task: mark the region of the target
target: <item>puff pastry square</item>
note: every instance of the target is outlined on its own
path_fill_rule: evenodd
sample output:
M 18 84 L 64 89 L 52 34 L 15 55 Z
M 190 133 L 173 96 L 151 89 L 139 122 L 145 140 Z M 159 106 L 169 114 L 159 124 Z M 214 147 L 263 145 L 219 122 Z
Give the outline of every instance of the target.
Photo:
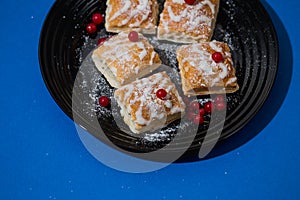
M 121 114 L 124 118 L 125 123 L 127 124 L 132 132 L 137 134 L 152 130 L 158 129 L 175 120 L 180 118 L 185 112 L 185 105 L 176 88 L 174 84 L 166 73 L 167 72 L 160 72 L 146 78 L 140 79 L 120 88 L 115 91 L 114 96 L 118 103 L 121 108 Z M 166 99 L 162 100 L 156 97 L 156 91 L 160 89 L 165 89 L 168 94 Z
M 108 0 L 107 3 L 106 15 L 106 19 L 105 26 L 107 31 L 111 32 L 115 32 L 117 33 L 122 31 L 133 30 L 148 34 L 153 34 L 156 32 L 156 28 L 158 17 L 158 5 L 156 0 Z
M 239 88 L 237 81 L 237 78 L 235 74 L 235 70 L 231 56 L 230 49 L 226 43 L 215 41 L 210 42 L 205 42 L 197 44 L 185 45 L 182 46 L 177 49 L 177 58 L 179 65 L 180 73 L 182 81 L 182 86 L 184 94 L 193 96 L 198 95 L 202 95 L 224 93 L 231 93 L 237 91 Z M 223 56 L 223 61 L 218 63 L 215 62 L 212 58 L 212 54 L 216 52 L 220 52 Z
M 131 42 L 128 38 L 128 32 L 122 32 L 111 38 L 102 45 L 97 48 L 92 54 L 92 58 L 97 68 L 105 77 L 112 87 L 118 88 L 146 75 L 160 66 L 161 62 L 162 63 L 157 53 L 155 52 L 153 47 L 143 35 L 139 33 L 139 40 L 136 42 Z
M 165 2 L 163 11 L 160 16 L 160 22 L 158 28 L 158 39 L 163 40 L 167 40 L 175 42 L 184 43 L 195 43 L 201 41 L 210 41 L 215 27 L 215 24 L 219 8 L 219 0 L 196 0 L 194 5 L 189 5 L 183 0 L 166 0 Z

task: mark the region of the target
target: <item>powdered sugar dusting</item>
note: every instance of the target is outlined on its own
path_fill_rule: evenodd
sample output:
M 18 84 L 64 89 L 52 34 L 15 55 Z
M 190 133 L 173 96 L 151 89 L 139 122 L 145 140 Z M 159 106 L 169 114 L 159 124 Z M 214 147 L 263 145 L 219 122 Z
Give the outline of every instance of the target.
M 160 57 L 165 57 L 164 61 L 164 65 L 165 64 L 174 68 L 177 68 L 177 64 L 176 53 L 177 48 L 181 46 L 180 44 L 169 42 L 162 42 L 158 40 L 156 36 L 150 36 L 148 39 L 151 44 L 152 44 L 157 52 L 159 52 Z
M 104 30 L 98 33 L 97 38 L 91 38 L 88 36 L 82 36 L 84 43 L 80 47 L 75 50 L 77 61 L 82 64 L 80 68 L 82 68 L 84 64 L 87 70 L 79 70 L 78 76 L 82 76 L 82 81 L 80 85 L 80 88 L 84 97 L 81 103 L 85 105 L 83 112 L 94 116 L 96 112 L 100 124 L 102 120 L 114 122 L 114 116 L 120 116 L 120 111 L 115 104 L 116 101 L 113 96 L 114 88 L 110 87 L 109 84 L 103 76 L 98 72 L 93 63 L 87 55 L 95 48 L 97 39 L 104 37 L 108 37 L 109 33 Z M 149 132 L 137 139 L 137 145 L 143 145 L 147 147 L 157 147 L 161 143 L 165 144 L 169 142 L 177 135 L 185 132 L 179 133 L 178 129 L 186 130 L 186 135 L 193 122 L 188 121 L 182 122 L 177 121 L 160 130 Z M 181 88 L 180 79 L 176 73 L 178 70 L 178 65 L 176 57 L 176 50 L 181 45 L 170 42 L 166 42 L 158 41 L 157 37 L 146 35 L 149 41 L 155 48 L 164 64 L 172 67 L 174 73 L 169 74 L 172 80 L 176 80 Z M 223 27 L 219 24 L 217 24 L 217 34 L 215 38 L 227 42 L 232 51 L 237 50 L 236 39 L 237 41 L 235 34 L 230 31 L 230 26 L 226 27 L 226 26 Z M 99 107 L 98 98 L 103 95 L 110 97 L 112 102 L 112 106 L 107 108 Z M 226 2 L 231 8 L 228 14 L 230 19 L 233 18 L 229 23 L 234 23 L 236 7 L 235 9 L 234 1 L 230 0 L 226 1 Z M 241 101 L 236 96 L 228 95 L 227 100 L 232 103 L 233 106 L 229 105 L 228 110 L 234 109 L 234 105 L 236 105 Z M 197 100 L 202 104 L 210 100 L 208 97 L 204 97 Z M 205 130 L 208 127 L 202 126 L 199 131 Z M 128 128 L 125 124 L 124 127 L 118 127 L 122 130 Z M 180 0 L 173 0 L 178 1 Z
M 148 20 L 150 15 L 152 12 L 152 1 L 146 0 L 139 0 L 136 2 L 125 0 L 120 1 L 121 5 L 122 5 L 120 9 L 116 11 L 112 16 L 112 14 L 111 9 L 112 11 L 112 5 L 108 3 L 107 16 L 107 21 L 108 23 L 112 23 L 114 21 L 118 21 L 117 25 L 121 27 L 122 26 L 129 24 L 130 25 L 128 26 L 133 28 L 138 27 L 147 20 Z M 150 23 L 148 23 L 146 28 L 154 27 L 154 24 Z M 129 22 L 131 21 L 135 21 L 131 23 L 130 24 Z
M 128 38 L 128 32 L 122 32 L 112 37 L 102 45 L 97 48 L 93 53 L 92 57 L 93 57 L 97 68 L 102 72 L 111 70 L 112 75 L 110 76 L 116 77 L 116 83 L 111 82 L 112 86 L 118 87 L 133 81 L 131 77 L 135 77 L 139 78 L 139 72 L 148 68 L 150 64 L 160 64 L 161 62 L 158 58 L 156 53 L 145 37 L 141 34 L 139 34 L 139 40 L 136 42 L 131 42 Z M 109 69 L 101 69 L 106 65 Z
M 171 80 L 165 72 L 161 72 L 153 75 L 152 76 L 135 81 L 116 90 L 115 97 L 121 105 L 125 105 L 123 109 L 127 109 L 120 112 L 128 112 L 134 122 L 140 125 L 148 125 L 156 120 L 161 121 L 166 118 L 168 114 L 174 114 L 180 112 L 184 112 L 185 107 L 183 102 L 176 91 L 175 86 L 171 81 Z M 156 91 L 161 88 L 165 89 L 168 94 L 174 93 L 167 100 L 162 100 L 156 97 Z

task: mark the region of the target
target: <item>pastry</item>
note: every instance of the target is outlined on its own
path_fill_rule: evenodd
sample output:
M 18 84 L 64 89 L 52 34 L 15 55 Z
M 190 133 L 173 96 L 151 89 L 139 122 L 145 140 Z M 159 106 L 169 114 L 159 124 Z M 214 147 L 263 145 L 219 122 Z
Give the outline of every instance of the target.
M 176 88 L 174 84 L 166 73 L 167 72 L 160 72 L 145 78 L 141 79 L 133 82 L 120 88 L 115 91 L 114 96 L 118 103 L 121 108 L 121 114 L 124 118 L 125 123 L 127 124 L 132 132 L 137 134 L 161 128 L 167 124 L 177 119 L 181 118 L 181 115 L 183 115 L 185 110 L 185 105 Z M 166 95 L 164 99 L 158 96 L 158 90 L 164 90 Z
M 111 38 L 96 49 L 92 54 L 92 58 L 97 68 L 105 77 L 112 87 L 118 88 L 146 75 L 160 66 L 161 61 L 157 53 L 155 52 L 153 47 L 148 41 L 142 34 L 138 34 L 138 42 L 133 42 L 128 39 L 128 32 L 121 32 Z
M 230 49 L 226 43 L 215 41 L 210 42 L 204 42 L 196 44 L 184 45 L 178 48 L 176 53 L 180 71 L 180 75 L 182 80 L 182 85 L 183 91 L 185 95 L 202 95 L 222 93 L 231 93 L 237 91 L 239 88 L 237 81 L 237 78 L 235 74 L 235 70 L 231 56 Z
M 148 34 L 153 34 L 156 32 L 156 28 L 158 16 L 158 5 L 156 0 L 107 0 L 106 18 L 105 29 L 110 32 L 115 32 L 117 33 L 122 31 L 133 30 Z
M 160 22 L 158 28 L 158 39 L 163 40 L 167 40 L 175 42 L 184 43 L 195 43 L 201 41 L 210 41 L 212 37 L 219 8 L 219 0 L 196 0 L 194 4 L 192 5 L 185 3 L 185 0 L 166 0 L 165 2 L 163 11 L 160 16 Z

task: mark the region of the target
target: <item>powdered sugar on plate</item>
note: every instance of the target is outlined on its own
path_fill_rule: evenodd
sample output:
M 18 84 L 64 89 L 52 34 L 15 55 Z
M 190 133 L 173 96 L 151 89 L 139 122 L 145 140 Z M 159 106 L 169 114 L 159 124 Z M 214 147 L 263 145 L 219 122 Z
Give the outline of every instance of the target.
M 96 116 L 100 124 L 103 123 L 109 123 L 113 124 L 112 127 L 117 124 L 113 121 L 121 119 L 120 111 L 113 97 L 115 89 L 111 87 L 102 74 L 96 69 L 91 57 L 91 51 L 96 48 L 97 40 L 101 38 L 109 37 L 111 34 L 102 29 L 97 33 L 97 37 L 93 38 L 83 34 L 83 44 L 75 50 L 77 60 L 80 65 L 79 72 L 76 79 L 80 80 L 78 86 L 81 91 L 80 96 L 81 100 L 80 103 L 82 108 L 82 112 L 89 116 Z M 146 133 L 142 135 L 136 136 L 131 133 L 125 123 L 120 124 L 119 131 L 123 131 L 123 134 L 127 135 L 136 141 L 136 145 L 142 145 L 148 147 L 160 147 L 167 144 L 176 136 L 183 133 L 188 135 L 190 127 L 194 124 L 190 121 L 186 120 L 179 120 L 170 124 L 166 127 L 160 130 Z M 145 35 L 153 46 L 161 59 L 164 65 L 169 66 L 171 70 L 169 74 L 172 80 L 177 83 L 179 89 L 181 90 L 181 81 L 178 72 L 178 65 L 176 57 L 176 49 L 183 44 L 181 44 L 165 41 L 159 41 L 156 36 L 150 35 Z M 223 27 L 217 23 L 215 37 L 227 42 L 232 51 L 236 48 L 235 41 L 235 35 L 228 30 L 228 27 Z M 108 96 L 111 100 L 111 106 L 108 108 L 104 108 L 99 105 L 98 100 L 100 96 Z M 228 11 L 231 18 L 234 18 L 235 13 L 235 5 L 232 4 L 229 6 L 233 8 Z M 203 104 L 212 98 L 205 96 L 198 99 L 199 104 Z M 202 126 L 200 126 L 198 131 L 205 131 L 208 127 L 208 122 Z M 229 96 L 230 101 L 234 101 L 235 98 Z M 112 130 L 103 130 L 109 132 Z M 114 119 L 116 115 L 118 119 Z M 228 1 L 230 5 L 230 0 Z

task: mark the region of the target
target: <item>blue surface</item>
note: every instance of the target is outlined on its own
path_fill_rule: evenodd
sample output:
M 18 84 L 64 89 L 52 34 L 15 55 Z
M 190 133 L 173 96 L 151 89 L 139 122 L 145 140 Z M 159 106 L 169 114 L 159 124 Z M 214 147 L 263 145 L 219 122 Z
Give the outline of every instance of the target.
M 0 4 L 0 21 L 1 25 L 0 40 L 1 93 L 0 104 L 1 111 L 0 118 L 1 127 L 0 142 L 0 199 L 151 199 L 300 199 L 300 174 L 298 170 L 300 161 L 300 105 L 299 101 L 300 97 L 300 59 L 300 43 L 299 39 L 300 25 L 299 13 L 300 1 L 292 0 L 284 3 L 280 0 L 270 0 L 264 1 L 270 12 L 280 19 L 284 27 L 276 24 L 278 35 L 283 38 L 286 32 L 292 45 L 293 57 L 293 67 L 291 84 L 283 101 L 280 108 L 274 117 L 262 131 L 252 139 L 238 148 L 224 155 L 211 159 L 199 162 L 180 164 L 173 164 L 158 171 L 142 174 L 133 174 L 116 171 L 104 165 L 91 156 L 80 141 L 73 122 L 58 107 L 46 89 L 39 69 L 38 56 L 38 43 L 41 26 L 54 0 L 30 1 L 18 0 L 14 1 L 2 0 Z M 286 54 L 285 44 L 281 44 L 281 50 Z M 289 42 L 285 39 L 283 43 Z

